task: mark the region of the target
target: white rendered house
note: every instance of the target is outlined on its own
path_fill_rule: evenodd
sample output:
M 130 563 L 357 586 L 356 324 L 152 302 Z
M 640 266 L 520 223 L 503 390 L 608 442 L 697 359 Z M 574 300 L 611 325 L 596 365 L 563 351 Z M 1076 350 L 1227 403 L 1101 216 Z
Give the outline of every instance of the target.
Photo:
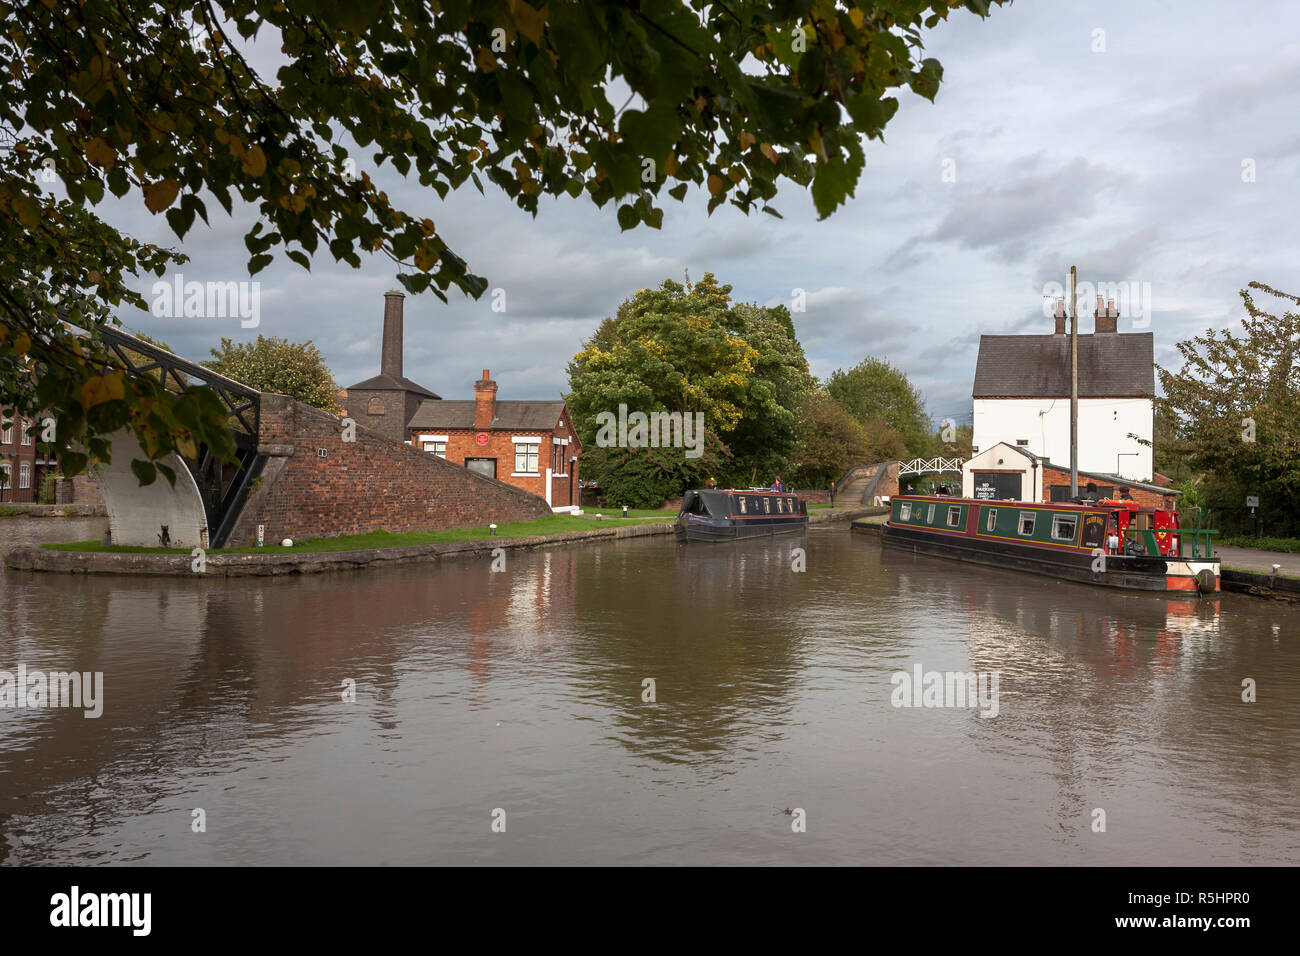
M 1063 303 L 1058 303 L 1055 335 L 981 335 L 974 386 L 973 443 L 976 453 L 1002 442 L 1068 468 L 1070 461 L 1070 354 Z M 1078 469 L 1145 482 L 1153 480 L 1152 450 L 1155 385 L 1152 332 L 1118 333 L 1114 300 L 1104 304 L 1099 297 L 1093 334 L 1078 334 L 1079 362 Z

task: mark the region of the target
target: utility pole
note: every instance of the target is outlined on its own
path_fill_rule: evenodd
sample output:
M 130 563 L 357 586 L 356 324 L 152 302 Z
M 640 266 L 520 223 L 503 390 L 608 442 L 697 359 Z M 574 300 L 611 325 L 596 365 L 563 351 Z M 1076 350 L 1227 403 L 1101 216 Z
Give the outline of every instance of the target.
M 1078 497 L 1078 324 L 1077 301 L 1077 267 L 1071 265 L 1071 308 L 1072 318 L 1070 344 L 1071 364 L 1070 429 L 1070 455 L 1071 461 L 1070 498 Z

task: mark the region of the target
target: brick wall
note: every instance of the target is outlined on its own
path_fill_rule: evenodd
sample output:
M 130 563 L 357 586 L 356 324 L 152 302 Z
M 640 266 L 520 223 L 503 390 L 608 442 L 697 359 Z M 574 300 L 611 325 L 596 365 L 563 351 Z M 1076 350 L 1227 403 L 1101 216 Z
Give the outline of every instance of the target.
M 551 514 L 543 500 L 377 433 L 358 424 L 355 443 L 344 443 L 338 418 L 280 395 L 262 394 L 260 445 L 264 451 L 281 453 L 271 457 L 261 483 L 253 491 L 226 546 L 236 547 L 256 544 L 257 524 L 266 525 L 266 541 L 362 534 L 378 529 L 394 532 L 434 530 L 538 519 Z
M 1100 487 L 1113 485 L 1117 497 L 1121 488 L 1128 487 L 1130 496 L 1140 505 L 1161 508 L 1165 506 L 1167 496 L 1124 485 L 1121 481 L 1094 479 L 1080 475 L 1078 485 L 1081 493 L 1086 487 L 1088 482 L 1092 481 Z M 1070 487 L 1070 471 L 1053 468 L 1045 468 L 1043 479 L 1043 502 L 1051 502 L 1051 487 Z M 1177 496 L 1170 496 L 1175 502 Z
M 406 440 L 406 426 L 419 404 L 419 398 L 411 393 L 395 390 L 363 390 L 353 389 L 348 391 L 347 404 L 348 415 L 361 425 L 391 439 Z M 372 410 L 382 409 L 382 414 L 371 414 Z

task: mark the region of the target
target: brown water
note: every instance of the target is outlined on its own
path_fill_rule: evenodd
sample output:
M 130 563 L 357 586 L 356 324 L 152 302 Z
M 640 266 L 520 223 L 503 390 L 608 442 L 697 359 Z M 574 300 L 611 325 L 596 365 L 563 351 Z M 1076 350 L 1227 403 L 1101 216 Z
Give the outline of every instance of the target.
M 1119 593 L 889 551 L 838 526 L 806 535 L 807 572 L 791 571 L 791 540 L 680 546 L 667 537 L 509 554 L 502 574 L 479 557 L 347 575 L 237 581 L 4 574 L 0 579 L 0 666 L 103 671 L 106 689 L 101 719 L 72 710 L 0 710 L 0 860 L 10 864 L 108 862 L 167 864 L 685 863 L 1174 864 L 1299 862 L 1300 610 L 1233 594 L 1200 605 Z M 920 664 L 926 670 L 999 672 L 999 712 L 891 706 L 891 675 Z M 1258 702 L 1242 703 L 1241 681 L 1258 680 Z M 786 808 L 805 811 L 807 832 L 794 832 Z M 1092 832 L 1094 808 L 1106 810 L 1106 833 Z M 194 808 L 205 810 L 206 833 L 191 830 Z M 655 679 L 656 702 L 643 702 L 643 679 Z M 340 699 L 344 680 L 356 681 L 356 702 Z M 506 833 L 491 831 L 496 809 L 505 810 Z

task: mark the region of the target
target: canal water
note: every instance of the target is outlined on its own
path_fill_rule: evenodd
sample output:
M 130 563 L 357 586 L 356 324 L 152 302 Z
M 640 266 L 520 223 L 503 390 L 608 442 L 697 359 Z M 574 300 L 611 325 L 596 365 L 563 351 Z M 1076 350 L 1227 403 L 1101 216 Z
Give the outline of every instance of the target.
M 7 864 L 136 863 L 159 864 L 1217 864 L 1300 862 L 1300 610 L 1235 594 L 1200 603 L 1126 594 L 889 551 L 841 526 L 814 529 L 801 539 L 678 545 L 666 536 L 507 554 L 503 572 L 486 556 L 358 573 L 247 580 L 121 578 L 4 573 L 0 578 L 0 667 L 103 672 L 103 715 L 96 719 L 72 709 L 0 709 L 0 861 Z M 996 717 L 988 707 L 899 707 L 895 674 L 997 672 Z M 1245 679 L 1256 681 L 1256 701 L 1242 701 Z

